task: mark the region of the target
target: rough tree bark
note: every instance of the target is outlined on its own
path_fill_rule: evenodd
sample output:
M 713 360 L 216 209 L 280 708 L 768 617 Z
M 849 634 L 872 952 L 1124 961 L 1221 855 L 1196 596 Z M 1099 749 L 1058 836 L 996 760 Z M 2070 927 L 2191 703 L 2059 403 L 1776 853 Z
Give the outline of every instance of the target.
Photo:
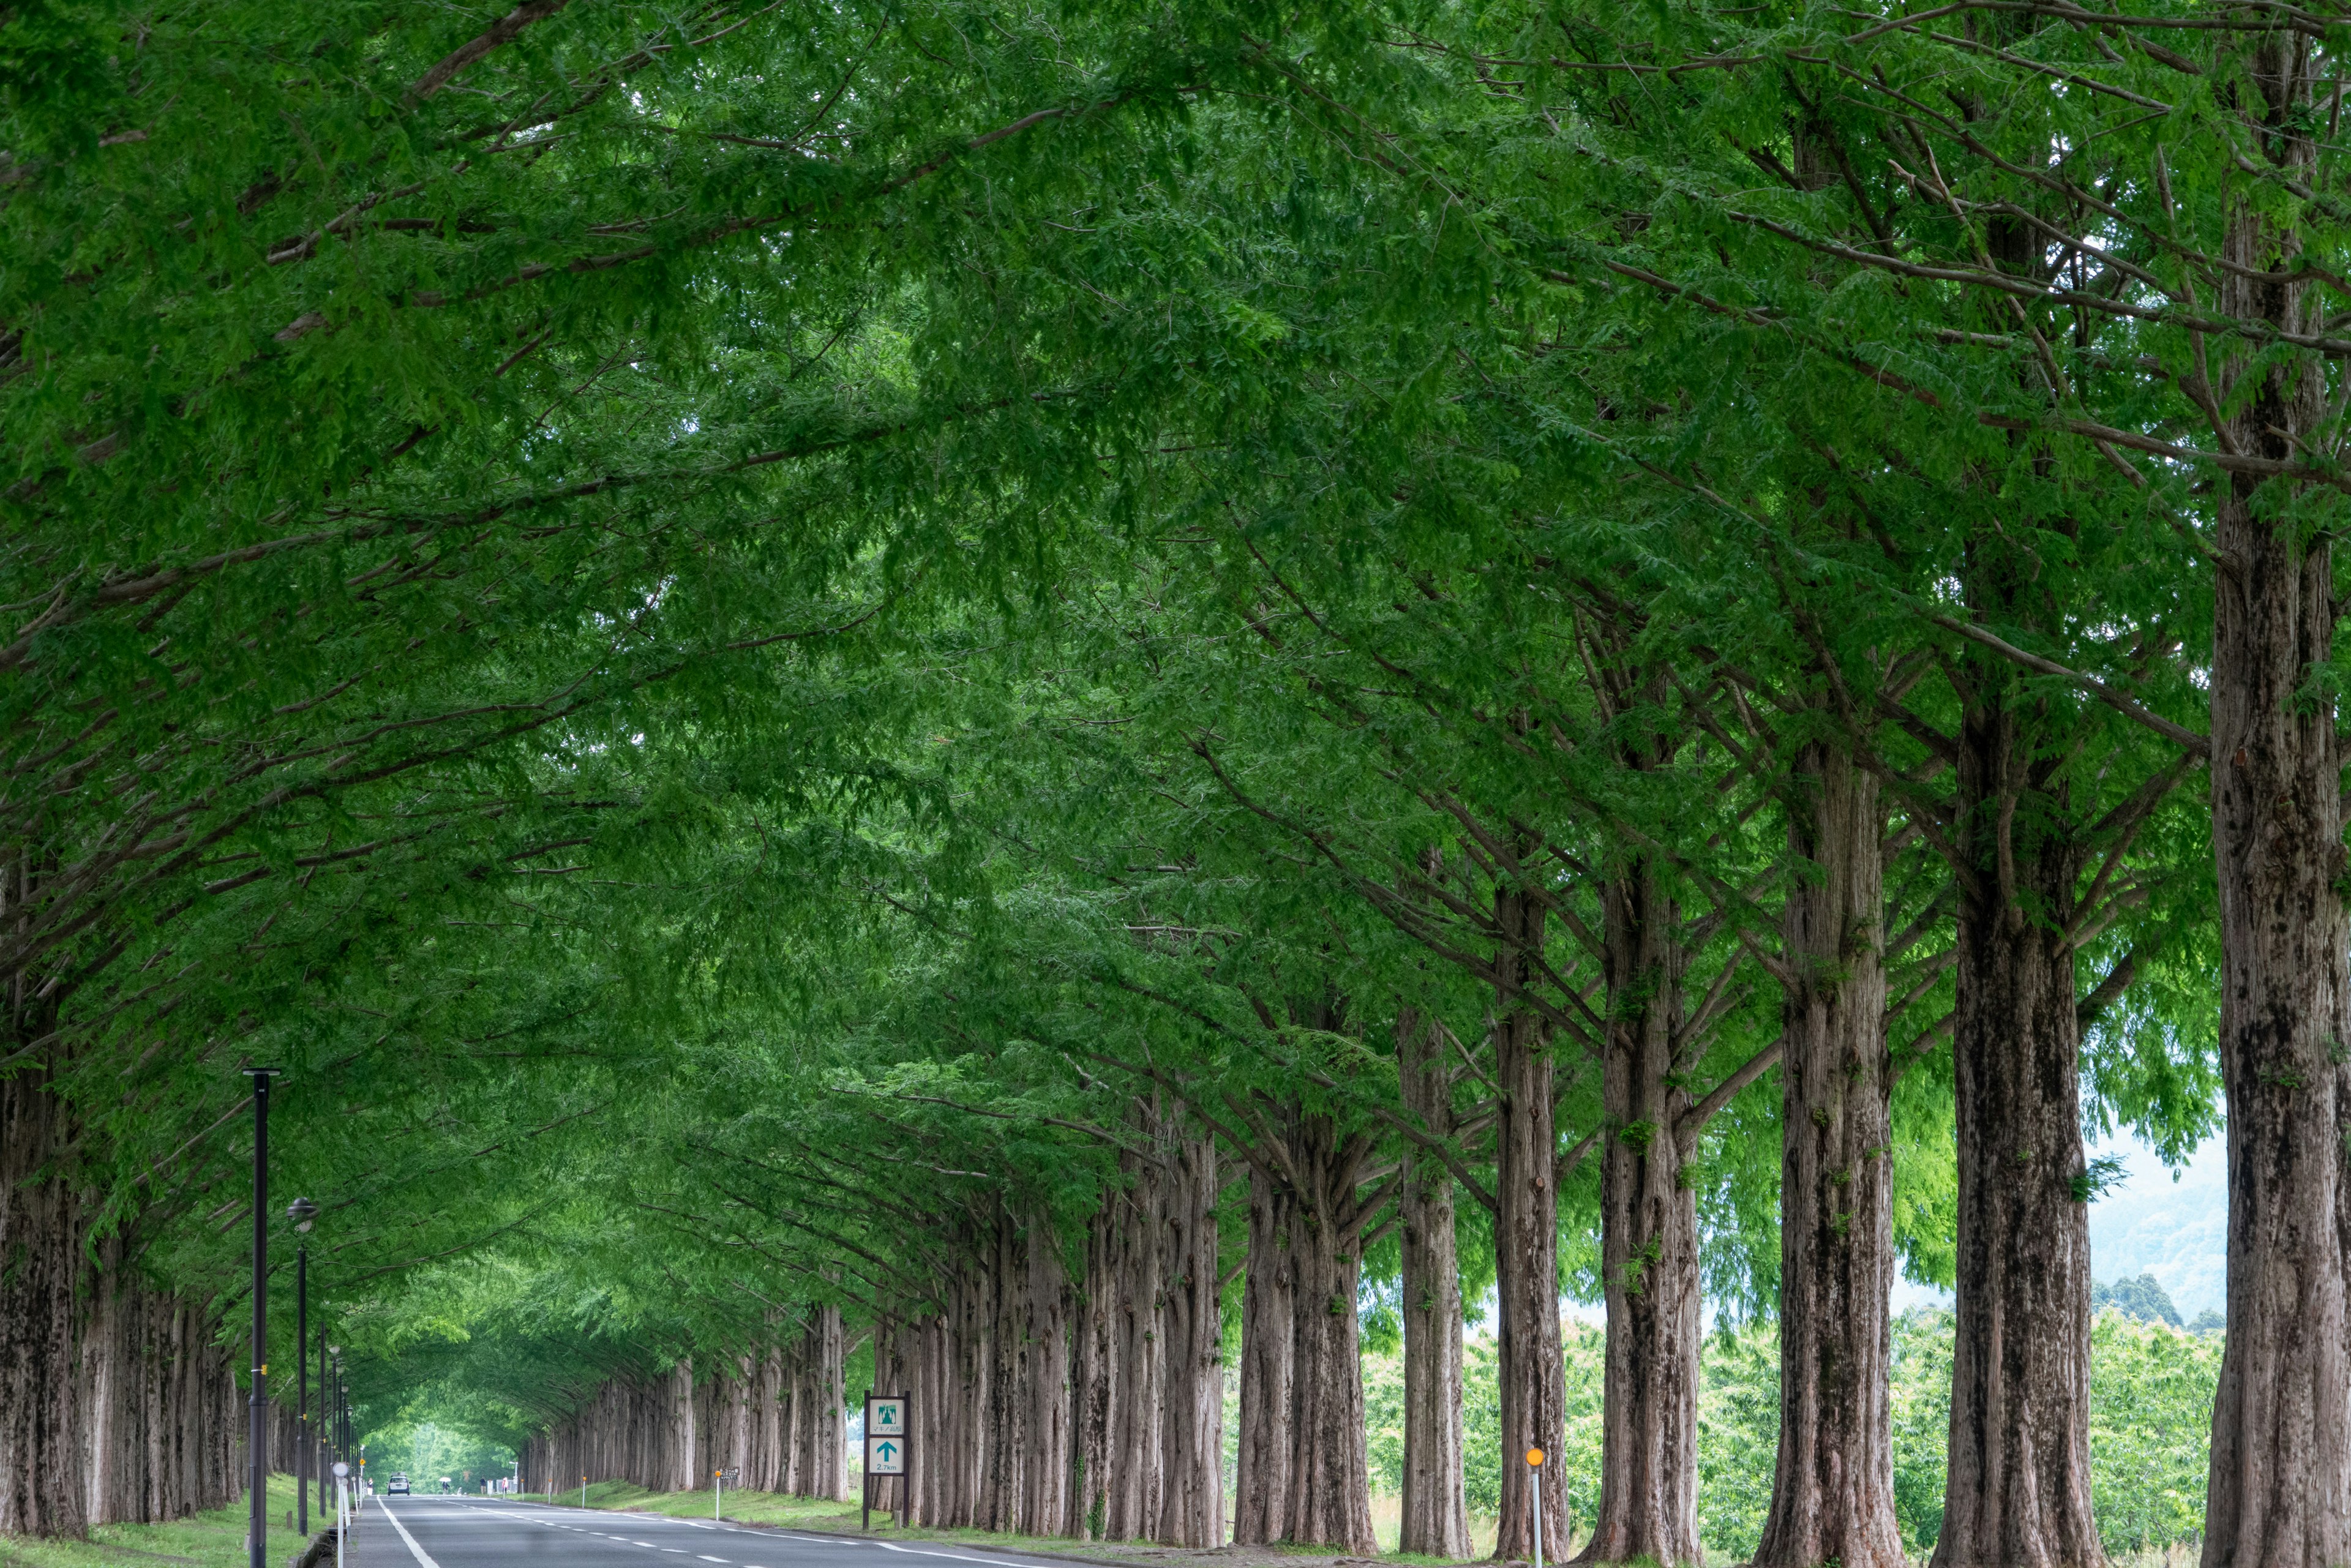
M 1164 1477 L 1155 1538 L 1167 1544 L 1214 1548 L 1223 1543 L 1222 1433 L 1222 1359 L 1218 1302 L 1217 1159 L 1214 1140 L 1176 1137 L 1166 1145 L 1163 1347 L 1165 1388 L 1161 1449 Z
M 989 1395 L 983 1410 L 982 1489 L 973 1522 L 979 1528 L 1001 1531 L 1016 1530 L 1028 1446 L 1027 1360 L 1029 1348 L 1025 1332 L 1025 1250 L 1011 1217 L 999 1207 L 994 1218 L 992 1250 L 985 1267 L 986 1311 L 990 1325 Z
M 0 1531 L 41 1535 L 79 1534 L 88 1523 L 81 1474 L 83 1443 L 74 1314 L 77 1279 L 81 1268 L 82 1216 L 74 1184 L 54 1171 L 70 1142 L 69 1113 L 37 1065 L 0 1079 Z M 24 1037 L 27 1023 L 19 995 L 8 1034 L 0 1035 L 0 1045 Z
M 1102 1536 L 1107 1525 L 1113 1443 L 1118 1428 L 1117 1340 L 1116 1331 L 1122 1195 L 1112 1190 L 1088 1222 L 1084 1283 L 1077 1326 L 1073 1495 L 1069 1532 L 1081 1542 Z
M 1456 1560 L 1470 1552 L 1466 1500 L 1461 1410 L 1464 1395 L 1463 1332 L 1453 1197 L 1454 1176 L 1442 1160 L 1417 1149 L 1407 1153 L 1400 1197 L 1405 1354 L 1404 1445 L 1399 1550 Z M 1395 1033 L 1402 1106 L 1428 1136 L 1447 1140 L 1454 1133 L 1451 1079 L 1434 1025 L 1408 1008 L 1399 1009 Z
M 1702 1561 L 1697 1521 L 1697 1401 L 1701 1300 L 1695 1193 L 1682 1177 L 1689 1153 L 1684 1128 L 1691 1105 L 1674 1051 L 1682 970 L 1677 912 L 1658 867 L 1636 858 L 1604 883 L 1604 962 L 1608 1002 L 1603 1078 L 1604 1108 L 1610 1131 L 1602 1152 L 1603 1279 L 1607 1322 L 1604 1388 L 1602 1488 L 1591 1539 L 1577 1561 L 1593 1563 L 1647 1558 L 1667 1565 Z
M 1507 890 L 1496 894 L 1496 922 L 1505 945 L 1496 958 L 1500 973 L 1495 1029 L 1498 1114 L 1496 1235 L 1501 1479 L 1496 1558 L 1529 1559 L 1533 1547 L 1531 1490 L 1522 1455 L 1530 1448 L 1562 1453 L 1565 1392 L 1559 1299 L 1552 1058 L 1542 1021 L 1524 998 L 1532 979 L 1531 956 L 1542 951 L 1545 921 L 1541 905 L 1532 894 Z M 1562 1466 L 1543 1466 L 1541 1507 L 1547 1546 L 1568 1538 L 1570 1523 Z
M 1289 1428 L 1295 1371 L 1292 1328 L 1297 1314 L 1297 1284 L 1291 1248 L 1294 1198 L 1289 1186 L 1255 1164 L 1251 1170 L 1243 1307 L 1234 1536 L 1236 1544 L 1269 1544 L 1286 1540 L 1291 1445 Z
M 1069 1374 L 1068 1281 L 1050 1218 L 1040 1214 L 1031 1217 L 1024 1238 L 1029 1401 L 1028 1422 L 1030 1451 L 1025 1473 L 1020 1528 L 1031 1535 L 1057 1535 L 1067 1530 L 1071 1462 L 1072 1387 Z
M 1155 1521 L 1164 1474 L 1161 1455 L 1163 1385 L 1161 1343 L 1164 1251 L 1157 1236 L 1163 1211 L 1162 1177 L 1155 1163 L 1136 1156 L 1126 1161 L 1130 1176 L 1117 1298 L 1118 1426 L 1113 1446 L 1107 1537 L 1120 1540 L 1146 1537 Z
M 1293 1117 L 1286 1160 L 1295 1186 L 1290 1249 L 1296 1274 L 1289 1502 L 1285 1510 L 1288 1539 L 1367 1555 L 1378 1551 L 1370 1514 L 1357 1311 L 1364 1208 L 1356 1188 L 1372 1140 L 1360 1134 L 1343 1137 L 1327 1116 L 1307 1114 Z
M 2082 858 L 2071 843 L 2057 758 L 2043 755 L 2032 738 L 2047 722 L 1996 661 L 1970 661 L 1959 744 L 1958 847 L 1960 852 L 1954 1040 L 1958 1165 L 1956 1336 L 1945 1518 L 1935 1568 L 2026 1568 L 2104 1563 L 2091 1512 L 2088 1433 L 2090 1269 L 2078 1100 L 2078 1031 L 2071 920 Z M 1980 555 L 1968 586 L 1980 610 L 2011 601 L 2028 567 L 1990 549 Z
M 1847 1568 L 1906 1568 L 1894 1503 L 1890 1421 L 1890 1289 L 1894 1276 L 1889 1113 L 1890 1070 L 1884 1040 L 1884 816 L 1877 782 L 1845 753 L 1814 743 L 1800 749 L 1792 768 L 1797 792 L 1789 808 L 1789 859 L 1794 876 L 1783 910 L 1782 1278 L 1780 1312 L 1782 1412 L 1771 1507 L 1753 1561 L 1758 1568 L 1807 1568 L 1834 1560 Z
M 2351 1561 L 2351 1309 L 2346 1309 L 2346 1253 L 2351 1250 L 2351 1186 L 2344 1171 L 2351 1090 L 2351 976 L 2346 976 L 2337 703 L 2311 673 L 2329 668 L 2336 606 L 2329 533 L 2307 525 L 2283 483 L 2229 476 L 2218 506 L 2214 653 L 2210 693 L 2213 823 L 2223 949 L 2220 1036 L 2229 1113 L 2228 1331 L 2213 1416 L 2203 1562 L 2207 1568 L 2318 1568 Z M 2320 331 L 2324 299 L 2304 268 L 2301 240 L 2248 181 L 2229 218 L 2220 308 L 2286 333 Z M 2328 423 L 2323 368 L 2306 356 L 2252 363 L 2241 352 L 2226 369 L 2234 449 L 2277 463 L 2295 463 Z M 2316 159 L 2309 124 L 2317 69 L 2310 42 L 2283 28 L 2257 37 L 2229 89 L 2273 164 L 2305 180 Z

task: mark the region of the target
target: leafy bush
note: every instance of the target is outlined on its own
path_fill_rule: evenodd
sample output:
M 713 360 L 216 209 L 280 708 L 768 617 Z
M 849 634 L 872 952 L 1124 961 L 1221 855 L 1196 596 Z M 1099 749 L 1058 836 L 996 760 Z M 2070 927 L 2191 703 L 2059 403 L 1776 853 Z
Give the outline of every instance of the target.
M 2110 1553 L 2137 1552 L 2194 1539 L 2200 1535 L 2210 1409 L 2223 1341 L 2221 1336 L 2137 1322 L 2112 1309 L 2097 1315 L 2092 1333 L 2092 1486 L 2102 1539 Z M 1704 1347 L 1699 1416 L 1700 1528 L 1710 1558 L 1742 1562 L 1758 1543 L 1769 1504 L 1777 1437 L 1779 1367 L 1775 1333 L 1760 1328 L 1710 1337 Z M 1907 1312 L 1894 1322 L 1891 1405 L 1896 1515 L 1907 1544 L 1917 1554 L 1931 1552 L 1942 1521 L 1952 1367 L 1953 1320 L 1946 1310 Z M 1574 1521 L 1587 1526 L 1597 1509 L 1604 1333 L 1597 1325 L 1572 1322 L 1565 1330 L 1567 1433 L 1562 1454 Z M 1467 1500 L 1471 1515 L 1489 1518 L 1499 1511 L 1500 1443 L 1496 1343 L 1489 1333 L 1478 1333 L 1466 1345 L 1463 1412 Z M 1371 1482 L 1375 1494 L 1400 1491 L 1403 1448 L 1403 1365 L 1400 1353 L 1364 1357 Z

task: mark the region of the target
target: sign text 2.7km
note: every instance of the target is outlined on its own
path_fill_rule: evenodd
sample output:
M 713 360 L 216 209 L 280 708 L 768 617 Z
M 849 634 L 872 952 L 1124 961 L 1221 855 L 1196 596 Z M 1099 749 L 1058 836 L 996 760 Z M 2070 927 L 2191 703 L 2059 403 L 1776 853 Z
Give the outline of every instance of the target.
M 866 1408 L 864 1471 L 870 1477 L 903 1475 L 906 1472 L 906 1402 L 902 1397 L 869 1395 Z

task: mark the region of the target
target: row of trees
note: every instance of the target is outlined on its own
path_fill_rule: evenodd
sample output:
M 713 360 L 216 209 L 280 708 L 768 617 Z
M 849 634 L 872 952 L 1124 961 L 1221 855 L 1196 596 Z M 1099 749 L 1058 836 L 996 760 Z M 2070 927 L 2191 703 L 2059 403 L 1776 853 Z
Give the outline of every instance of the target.
M 1463 1303 L 1495 1301 L 1502 1453 L 1562 1447 L 1562 1289 L 1605 1307 L 1602 1464 L 1588 1557 L 1697 1562 L 1700 1338 L 1705 1309 L 1777 1321 L 1782 1393 L 1761 1563 L 1899 1563 L 1887 1392 L 1896 1273 L 1956 1287 L 1943 1563 L 2093 1562 L 2086 1124 L 2132 1126 L 2177 1156 L 2229 1116 L 2231 1291 L 2203 1531 L 2211 1561 L 2327 1564 L 2351 1555 L 2342 1096 L 2349 1092 L 2332 538 L 2341 419 L 2333 16 L 2287 6 L 2095 13 L 1985 2 L 1928 10 L 1614 6 L 889 12 L 523 8 L 504 18 L 273 7 L 136 28 L 96 7 L 43 32 L 44 72 L 9 101 L 6 444 L 11 1031 L 0 1242 L 34 1264 L 0 1277 L 0 1470 L 23 1477 L 0 1529 L 77 1528 L 98 1244 L 209 1326 L 235 1315 L 236 1066 L 286 1061 L 294 1185 L 324 1194 L 325 1322 L 368 1354 L 362 1393 L 438 1386 L 552 1466 L 674 1478 L 708 1451 L 640 1397 L 741 1433 L 744 1463 L 820 1490 L 838 1464 L 784 1438 L 783 1325 L 831 1311 L 918 1400 L 925 1520 L 1204 1542 L 1219 1527 L 1217 1367 L 1238 1361 L 1237 1538 L 1371 1547 L 1357 1307 L 1393 1290 L 1405 1355 L 1405 1546 L 1463 1552 Z M 1528 1474 L 1504 1464 L 1499 1551 L 1531 1547 Z

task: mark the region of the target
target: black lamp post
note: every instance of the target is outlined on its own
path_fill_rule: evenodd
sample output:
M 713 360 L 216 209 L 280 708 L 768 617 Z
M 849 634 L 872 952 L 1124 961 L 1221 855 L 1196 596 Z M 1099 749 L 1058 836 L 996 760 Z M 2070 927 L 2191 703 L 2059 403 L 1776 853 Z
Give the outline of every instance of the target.
M 310 1454 L 308 1364 L 307 1302 L 307 1248 L 298 1243 L 297 1304 L 298 1429 L 295 1473 L 298 1505 L 298 1533 L 307 1538 L 308 1531 L 308 1469 Z M 298 1197 L 288 1206 L 287 1216 L 298 1234 L 308 1234 L 319 1211 L 318 1205 L 306 1197 Z
M 253 1167 L 252 1298 L 252 1376 L 248 1402 L 248 1454 L 250 1472 L 248 1553 L 250 1568 L 266 1568 L 267 1449 L 266 1348 L 266 1293 L 268 1176 L 267 1145 L 268 1092 L 271 1079 L 282 1071 L 277 1068 L 255 1066 L 242 1070 L 253 1081 L 256 1137 Z
M 329 1352 L 322 1328 L 318 1352 L 320 1395 L 320 1419 L 315 1437 L 321 1461 L 319 1477 L 319 1506 L 323 1518 L 329 1508 L 328 1478 L 333 1451 L 332 1397 L 328 1359 Z

